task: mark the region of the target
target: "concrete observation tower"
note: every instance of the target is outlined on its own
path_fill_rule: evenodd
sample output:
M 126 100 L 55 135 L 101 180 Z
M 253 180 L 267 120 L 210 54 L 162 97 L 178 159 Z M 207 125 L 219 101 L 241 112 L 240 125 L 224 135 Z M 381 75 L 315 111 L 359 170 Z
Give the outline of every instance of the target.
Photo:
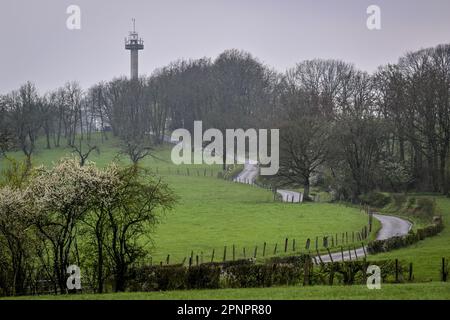
M 130 77 L 133 81 L 133 79 L 138 79 L 139 73 L 138 69 L 139 51 L 144 49 L 144 42 L 142 38 L 139 38 L 138 34 L 135 29 L 135 19 L 132 19 L 133 23 L 133 31 L 129 32 L 129 34 L 127 38 L 125 38 L 125 49 L 130 51 L 131 62 L 131 66 L 130 70 L 131 72 Z

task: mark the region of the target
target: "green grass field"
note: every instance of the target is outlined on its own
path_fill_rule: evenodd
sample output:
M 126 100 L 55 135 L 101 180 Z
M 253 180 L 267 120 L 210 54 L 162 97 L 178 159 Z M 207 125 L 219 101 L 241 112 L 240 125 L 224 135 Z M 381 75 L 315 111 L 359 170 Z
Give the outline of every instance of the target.
M 142 161 L 142 166 L 149 168 L 163 178 L 175 192 L 179 199 L 175 208 L 165 216 L 152 237 L 153 242 L 149 243 L 153 262 L 165 261 L 168 254 L 172 263 L 179 263 L 193 252 L 205 261 L 209 261 L 214 248 L 216 261 L 223 259 L 223 247 L 227 245 L 228 259 L 232 258 L 232 244 L 236 247 L 236 258 L 243 258 L 245 249 L 247 258 L 253 255 L 256 246 L 261 257 L 264 242 L 267 243 L 266 256 L 273 255 L 277 243 L 277 255 L 284 254 L 284 243 L 286 236 L 289 240 L 289 254 L 293 254 L 292 240 L 296 238 L 296 253 L 304 249 L 306 239 L 310 238 L 314 244 L 315 237 L 319 237 L 321 245 L 322 236 L 345 232 L 360 231 L 367 223 L 367 218 L 355 208 L 324 203 L 286 204 L 273 201 L 273 196 L 270 191 L 217 178 L 217 173 L 222 170 L 220 166 L 193 165 L 174 166 L 170 160 L 171 146 L 166 146 L 154 151 L 156 158 L 148 157 Z M 125 156 L 118 157 L 118 141 L 112 137 L 103 143 L 98 142 L 100 153 L 93 153 L 89 160 L 103 167 L 114 160 L 124 165 L 129 163 Z M 43 147 L 43 141 L 39 141 L 37 152 L 33 158 L 33 164 L 49 166 L 62 157 L 71 156 L 71 148 L 55 148 L 48 150 Z M 21 160 L 24 156 L 18 152 L 7 155 Z
M 278 254 L 283 254 L 284 238 L 290 238 L 288 254 L 292 254 L 292 239 L 296 238 L 297 252 L 303 250 L 306 239 L 350 231 L 360 230 L 367 222 L 366 216 L 353 207 L 322 202 L 318 203 L 286 204 L 273 201 L 273 195 L 267 190 L 235 183 L 217 178 L 217 173 L 221 171 L 220 166 L 174 166 L 170 161 L 170 147 L 166 146 L 155 151 L 156 158 L 146 158 L 141 164 L 161 176 L 173 188 L 179 199 L 175 209 L 167 214 L 152 236 L 153 244 L 150 248 L 154 262 L 164 261 L 169 253 L 171 263 L 179 263 L 193 252 L 208 262 L 212 251 L 215 248 L 216 261 L 222 259 L 224 246 L 227 246 L 228 258 L 231 259 L 231 246 L 236 244 L 236 258 L 242 258 L 245 247 L 247 257 L 251 256 L 256 245 L 260 257 L 263 243 L 267 242 L 266 256 L 272 255 L 275 244 L 278 244 Z M 235 289 L 111 294 L 97 295 L 41 296 L 32 298 L 45 299 L 225 299 L 450 299 L 450 284 L 439 283 L 439 270 L 441 257 L 450 257 L 450 231 L 447 227 L 440 235 L 420 242 L 411 247 L 369 257 L 375 260 L 396 258 L 414 263 L 415 280 L 430 283 L 391 285 L 383 285 L 381 290 L 375 291 L 362 286 L 346 287 L 342 286 L 288 287 L 245 289 Z M 124 156 L 118 157 L 118 142 L 111 138 L 100 146 L 100 154 L 93 154 L 89 159 L 101 167 L 114 160 L 124 165 L 129 163 Z M 61 148 L 46 150 L 41 145 L 33 158 L 33 165 L 50 165 L 62 157 L 70 155 L 70 148 Z M 436 197 L 438 205 L 446 223 L 450 218 L 450 198 Z M 13 153 L 8 156 L 19 159 L 24 157 L 19 153 Z M 0 160 L 0 166 L 6 166 L 6 160 Z M 379 228 L 379 222 L 374 227 Z
M 32 297 L 33 299 L 50 300 L 225 300 L 229 299 L 242 300 L 400 300 L 405 299 L 424 300 L 428 299 L 439 300 L 446 300 L 450 299 L 450 283 L 433 283 L 422 284 L 390 284 L 382 285 L 381 290 L 370 290 L 365 286 L 358 285 L 352 286 L 339 286 L 285 287 L 261 288 L 233 289 L 203 290 L 156 292 L 139 293 L 89 294 L 62 295 L 56 296 L 52 295 Z M 31 297 L 16 297 L 12 299 L 28 299 Z
M 442 196 L 433 196 L 436 198 L 437 204 L 443 216 L 446 227 L 440 234 L 430 238 L 428 238 L 409 247 L 371 256 L 370 259 L 378 260 L 383 259 L 397 259 L 408 261 L 413 263 L 415 281 L 440 281 L 440 269 L 442 257 L 450 258 L 450 229 L 447 224 L 450 220 L 450 199 Z

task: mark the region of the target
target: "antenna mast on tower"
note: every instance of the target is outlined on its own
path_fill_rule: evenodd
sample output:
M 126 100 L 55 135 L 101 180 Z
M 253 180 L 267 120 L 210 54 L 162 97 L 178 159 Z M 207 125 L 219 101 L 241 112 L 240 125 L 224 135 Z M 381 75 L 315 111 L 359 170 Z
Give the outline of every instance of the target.
M 125 49 L 130 51 L 130 79 L 138 79 L 139 72 L 138 67 L 139 50 L 144 50 L 144 42 L 142 38 L 139 38 L 138 34 L 136 31 L 136 22 L 135 18 L 132 19 L 133 25 L 133 31 L 129 32 L 129 36 L 125 40 Z

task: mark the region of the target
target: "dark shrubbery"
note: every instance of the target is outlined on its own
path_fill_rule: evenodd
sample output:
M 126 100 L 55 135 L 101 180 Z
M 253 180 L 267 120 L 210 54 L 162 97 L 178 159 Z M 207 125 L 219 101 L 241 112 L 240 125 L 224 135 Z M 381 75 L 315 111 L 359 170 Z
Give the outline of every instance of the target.
M 297 264 L 304 265 L 304 263 L 311 257 L 308 255 L 302 255 L 298 256 L 294 256 L 280 257 L 275 257 L 271 258 L 266 262 L 273 264 Z
M 391 194 L 392 201 L 391 202 L 392 206 L 394 211 L 400 211 L 407 200 L 407 196 L 404 194 Z
M 437 215 L 436 212 L 436 206 L 435 202 L 432 198 L 424 197 L 417 197 L 411 196 L 409 197 L 403 194 L 391 194 L 391 201 L 387 207 L 385 207 L 383 211 L 406 215 L 416 217 L 424 221 L 431 222 L 432 217 Z
M 273 263 L 260 264 L 256 264 L 251 260 L 245 260 L 231 261 L 223 263 L 208 263 L 197 266 L 186 267 L 180 266 L 150 266 L 135 268 L 130 271 L 128 279 L 129 286 L 128 291 L 148 291 L 194 289 L 214 289 L 222 287 L 231 288 L 262 287 L 266 287 L 274 285 L 292 285 L 300 283 L 303 278 L 303 264 L 299 261 L 305 261 L 310 257 L 293 258 L 291 263 L 286 262 L 277 264 Z
M 395 262 L 395 260 L 373 261 L 368 261 L 362 260 L 360 261 L 355 261 L 337 262 L 320 265 L 313 274 L 314 278 L 312 281 L 313 284 L 323 285 L 342 284 L 346 285 L 361 284 L 365 284 L 367 280 L 367 269 L 369 265 L 375 265 L 381 268 L 382 283 L 396 282 L 394 281 L 402 282 L 407 278 L 405 275 L 408 269 L 404 267 L 405 262 Z M 396 274 L 398 275 L 398 279 L 396 279 Z
M 220 283 L 221 269 L 219 266 L 211 265 L 201 265 L 197 266 L 194 266 L 188 269 L 186 276 L 186 281 L 187 289 L 216 289 L 220 287 Z
M 415 207 L 413 209 L 413 214 L 427 219 L 432 218 L 434 214 L 436 208 L 435 203 L 432 199 L 428 198 L 418 198 L 416 201 Z
M 255 264 L 251 265 L 237 265 L 224 269 L 223 278 L 223 283 L 225 287 L 230 288 L 268 287 L 275 285 L 295 285 L 300 283 L 303 279 L 303 266 L 295 264 Z
M 368 266 L 374 264 L 381 268 L 383 282 L 391 282 L 396 279 L 395 274 L 400 275 L 397 280 L 402 282 L 404 269 L 401 263 L 396 264 L 394 260 L 368 262 L 364 260 L 328 263 L 314 266 L 309 255 L 292 257 L 274 258 L 268 260 L 263 264 L 256 264 L 251 260 L 242 260 L 223 263 L 208 263 L 197 266 L 185 267 L 179 265 L 175 266 L 152 266 L 133 269 L 129 275 L 129 291 L 149 291 L 195 289 L 243 288 L 309 284 L 314 285 L 342 284 L 349 285 L 366 283 Z
M 391 199 L 389 196 L 382 193 L 376 192 L 370 192 L 359 197 L 363 204 L 369 205 L 373 207 L 380 208 L 382 208 L 390 203 Z
M 128 291 L 154 291 L 179 290 L 186 289 L 186 276 L 187 270 L 184 266 L 175 265 L 173 266 L 148 266 L 137 268 L 130 270 L 128 277 L 129 282 L 128 287 Z
M 368 252 L 372 254 L 389 251 L 405 247 L 415 243 L 428 237 L 434 236 L 442 231 L 444 227 L 443 223 L 439 221 L 439 223 L 428 226 L 424 228 L 419 229 L 415 232 L 411 230 L 407 235 L 403 236 L 395 237 L 384 240 L 376 240 L 369 243 L 367 247 Z

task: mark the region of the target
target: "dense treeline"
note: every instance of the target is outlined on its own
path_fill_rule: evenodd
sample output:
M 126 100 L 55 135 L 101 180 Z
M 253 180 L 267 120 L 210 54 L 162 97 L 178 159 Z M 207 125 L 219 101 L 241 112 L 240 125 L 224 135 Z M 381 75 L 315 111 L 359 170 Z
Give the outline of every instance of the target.
M 62 159 L 51 169 L 39 167 L 27 172 L 26 166 L 14 162 L 10 169 L 4 174 L 3 185 L 0 184 L 0 295 L 17 295 L 47 292 L 64 293 L 68 292 L 68 265 L 75 265 L 82 270 L 84 288 L 100 293 L 106 290 L 124 291 L 126 287 L 128 271 L 134 263 L 143 261 L 149 252 L 146 239 L 152 234 L 152 229 L 166 210 L 171 209 L 175 199 L 173 193 L 165 183 L 135 166 L 122 168 L 112 164 L 100 170 L 92 163 L 86 163 L 83 167 L 74 159 Z
M 280 170 L 277 176 L 269 179 L 272 185 L 281 186 L 288 184 L 304 186 L 306 199 L 311 185 L 320 185 L 333 193 L 336 199 L 357 200 L 359 196 L 377 189 L 398 192 L 412 190 L 449 193 L 450 99 L 450 45 L 441 45 L 436 47 L 406 54 L 398 63 L 381 67 L 373 75 L 360 71 L 351 64 L 334 60 L 314 60 L 301 62 L 284 74 L 274 71 L 247 53 L 235 50 L 226 51 L 214 59 L 180 60 L 154 72 L 151 76 L 132 81 L 122 78 L 100 83 L 84 91 L 75 83 L 70 83 L 59 89 L 41 96 L 31 82 L 0 98 L 1 146 L 3 150 L 14 148 L 22 150 L 30 164 L 37 137 L 44 134 L 49 149 L 66 143 L 79 154 L 87 157 L 93 146 L 83 151 L 79 140 L 89 140 L 93 131 L 100 131 L 105 140 L 109 130 L 123 141 L 122 151 L 135 163 L 150 152 L 153 145 L 161 143 L 170 130 L 181 128 L 193 130 L 193 120 L 203 120 L 203 128 L 280 128 Z

